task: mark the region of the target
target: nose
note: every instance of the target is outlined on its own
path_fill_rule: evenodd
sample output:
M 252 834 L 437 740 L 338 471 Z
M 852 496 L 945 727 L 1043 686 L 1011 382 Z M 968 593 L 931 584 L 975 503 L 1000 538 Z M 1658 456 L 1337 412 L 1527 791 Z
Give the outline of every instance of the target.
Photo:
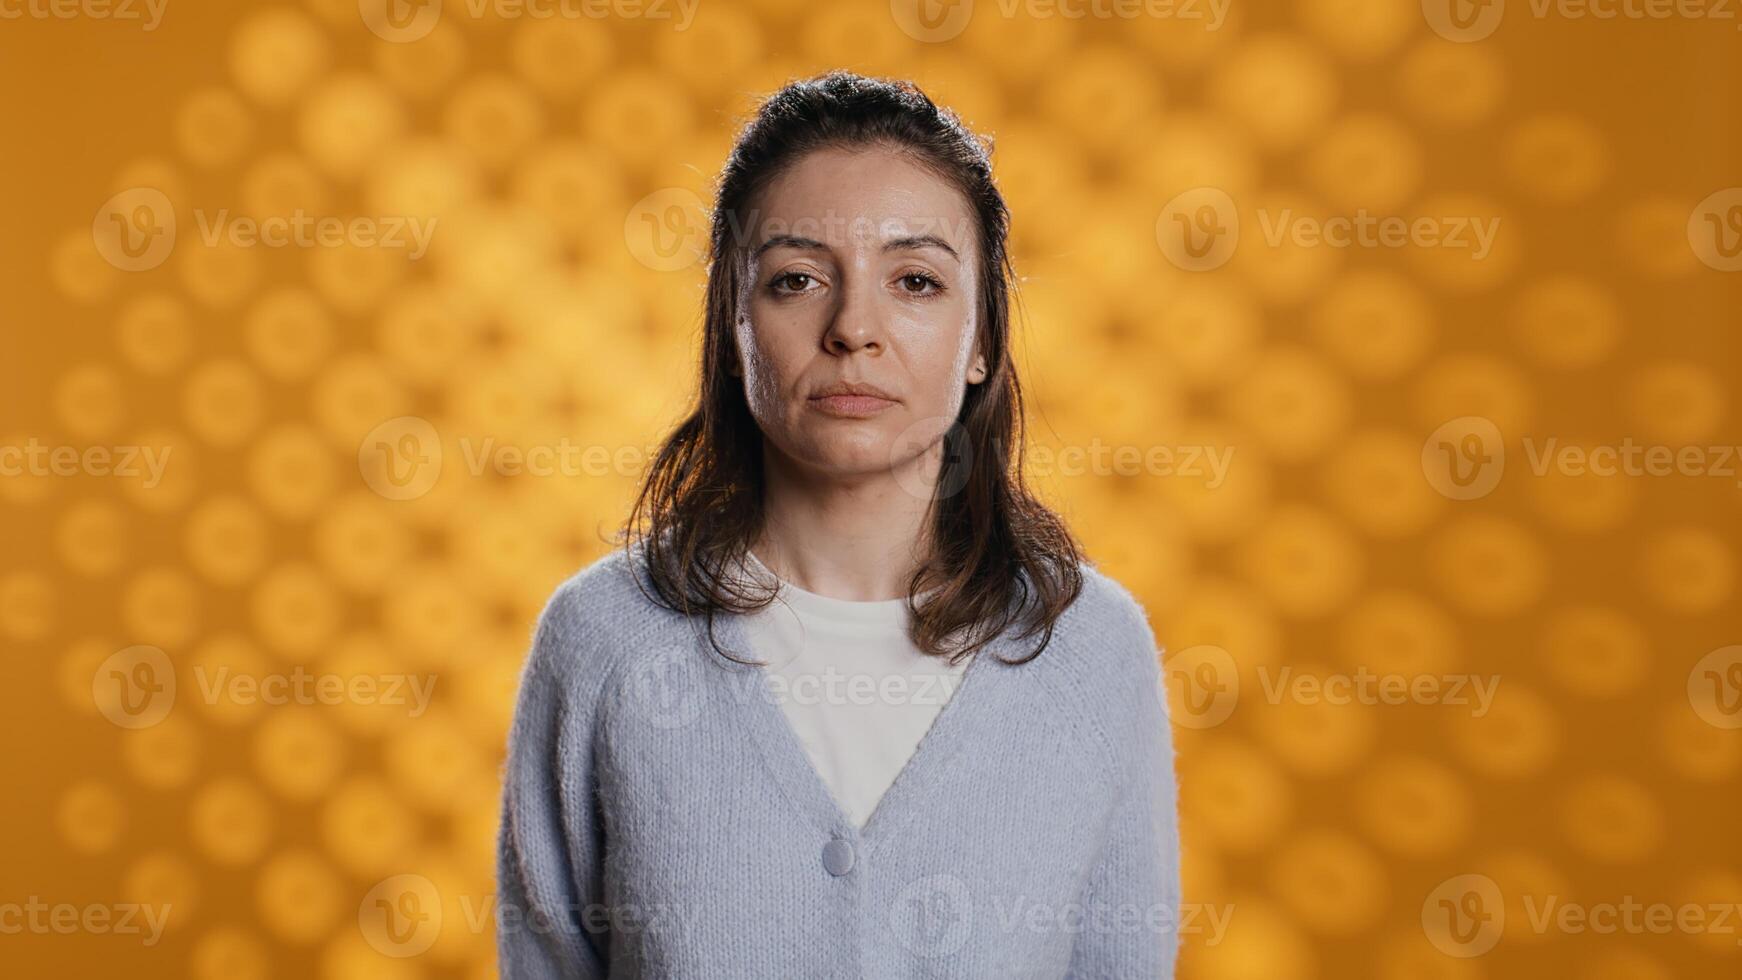
M 874 286 L 865 275 L 852 275 L 837 294 L 838 300 L 823 336 L 824 349 L 837 356 L 844 356 L 863 351 L 873 356 L 880 354 L 884 346 L 883 329 L 878 312 Z

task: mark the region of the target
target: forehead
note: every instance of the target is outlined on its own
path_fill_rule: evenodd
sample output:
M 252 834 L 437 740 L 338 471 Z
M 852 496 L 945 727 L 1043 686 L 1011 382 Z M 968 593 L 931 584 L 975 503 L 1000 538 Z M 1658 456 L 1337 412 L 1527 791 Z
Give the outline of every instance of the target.
M 910 156 L 883 148 L 828 148 L 807 153 L 768 185 L 753 206 L 753 246 L 776 236 L 795 235 L 841 246 L 872 245 L 896 237 L 931 234 L 946 240 L 964 257 L 973 244 L 975 226 L 973 216 L 960 192 L 943 178 L 914 162 Z

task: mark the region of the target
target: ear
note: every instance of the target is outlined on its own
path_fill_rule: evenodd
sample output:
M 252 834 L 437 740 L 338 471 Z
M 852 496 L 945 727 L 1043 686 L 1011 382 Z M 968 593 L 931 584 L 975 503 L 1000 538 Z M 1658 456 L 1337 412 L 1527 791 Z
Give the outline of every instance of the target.
M 984 357 L 976 351 L 973 361 L 967 374 L 968 383 L 975 384 L 983 382 L 987 376 L 987 369 Z
M 726 350 L 724 354 L 726 360 L 725 369 L 728 375 L 735 378 L 741 378 L 743 374 L 743 368 L 737 342 L 734 338 L 728 338 L 726 345 Z

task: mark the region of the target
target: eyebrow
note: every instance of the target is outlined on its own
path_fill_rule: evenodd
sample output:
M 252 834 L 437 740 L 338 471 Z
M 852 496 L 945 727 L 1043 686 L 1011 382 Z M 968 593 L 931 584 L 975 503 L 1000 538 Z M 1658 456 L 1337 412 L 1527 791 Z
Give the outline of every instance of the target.
M 936 235 L 924 234 L 891 239 L 882 245 L 881 251 L 885 253 L 904 250 L 911 250 L 929 246 L 941 249 L 959 262 L 961 257 L 950 244 Z M 783 247 L 812 251 L 824 250 L 828 247 L 820 241 L 806 237 L 791 235 L 776 235 L 756 247 L 751 256 L 752 260 L 758 258 L 765 252 L 774 248 Z

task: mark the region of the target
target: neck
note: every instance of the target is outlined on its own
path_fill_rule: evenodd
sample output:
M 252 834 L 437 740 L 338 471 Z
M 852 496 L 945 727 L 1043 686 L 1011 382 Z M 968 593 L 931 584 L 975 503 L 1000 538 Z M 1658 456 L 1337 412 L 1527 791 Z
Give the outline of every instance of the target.
M 752 549 L 758 559 L 784 580 L 808 592 L 851 601 L 875 601 L 906 597 L 910 578 L 925 560 L 931 540 L 927 519 L 928 502 L 909 490 L 915 480 L 898 480 L 892 471 L 846 479 L 819 476 L 802 470 L 773 451 L 765 450 L 764 527 Z

